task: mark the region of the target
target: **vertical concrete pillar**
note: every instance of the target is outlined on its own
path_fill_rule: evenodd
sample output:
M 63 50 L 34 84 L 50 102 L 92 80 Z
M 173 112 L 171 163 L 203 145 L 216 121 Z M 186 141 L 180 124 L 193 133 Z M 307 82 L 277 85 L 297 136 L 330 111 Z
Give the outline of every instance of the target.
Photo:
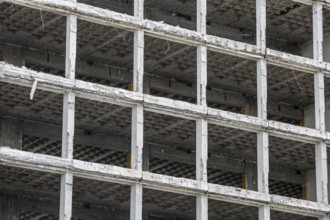
M 315 145 L 316 184 L 316 198 L 317 202 L 328 204 L 328 181 L 327 158 L 327 148 L 325 142 L 320 142 Z M 315 106 L 315 128 L 321 131 L 321 132 L 325 132 L 325 105 L 324 82 L 324 75 L 322 72 L 314 73 L 314 84 Z M 314 60 L 319 61 L 323 61 L 323 5 L 314 2 L 313 7 L 313 56 Z M 325 216 L 325 217 L 318 218 L 324 220 L 330 218 Z
M 22 139 L 23 129 L 21 120 L 14 119 L 4 118 L 0 118 L 0 146 L 7 146 L 16 149 L 22 149 Z M 0 194 L 0 220 L 19 220 L 19 197 L 16 195 Z
M 325 36 L 323 39 L 323 48 L 326 48 L 324 49 L 323 50 L 323 61 L 328 62 L 330 62 L 330 50 L 327 48 L 330 48 L 330 36 Z M 305 57 L 312 58 L 313 60 L 313 42 L 306 44 L 302 49 L 302 55 Z
M 142 105 L 139 105 L 132 108 L 132 125 L 131 158 L 131 168 L 138 171 L 142 172 L 143 168 L 143 139 L 144 141 L 143 132 L 144 114 Z M 136 30 L 134 33 L 134 53 L 133 76 L 133 91 L 143 93 L 144 65 L 144 32 L 140 30 Z M 131 187 L 130 215 L 130 220 L 142 220 L 142 211 L 143 188 L 141 184 L 133 184 Z M 134 0 L 134 16 L 141 20 L 144 18 L 144 0 Z
M 208 148 L 208 124 L 207 120 L 203 119 L 198 119 L 196 122 L 196 180 L 207 184 L 207 170 Z M 206 88 L 207 84 L 207 47 L 198 45 L 197 48 L 197 104 L 203 106 L 206 110 L 207 106 Z M 207 1 L 203 0 L 196 0 L 197 8 L 196 7 L 197 21 L 197 31 L 204 35 L 206 34 L 206 25 L 207 5 Z M 199 195 L 196 199 L 196 220 L 208 220 L 208 195 Z
M 205 183 L 207 183 L 207 169 L 208 149 L 208 124 L 206 120 L 202 119 L 196 121 L 196 180 Z M 196 219 L 199 220 L 207 220 L 208 218 L 208 196 L 206 195 L 198 195 L 196 201 Z
M 306 189 L 306 199 L 312 201 L 317 201 L 316 197 L 316 171 L 314 170 L 310 170 L 312 171 L 308 171 L 306 175 L 306 185 L 305 183 Z M 328 171 L 328 179 L 330 178 L 330 174 Z M 328 189 L 330 186 L 329 181 L 328 183 Z M 328 198 L 330 197 L 329 192 L 328 190 Z M 328 165 L 328 169 L 329 171 L 329 167 Z
M 64 93 L 63 102 L 63 110 L 62 133 L 62 157 L 68 159 L 73 160 L 73 151 L 75 115 L 75 93 L 69 91 Z M 77 32 L 77 17 L 74 15 L 67 15 L 66 34 L 66 46 L 65 69 L 65 77 L 72 80 L 75 80 L 76 56 Z M 70 220 L 72 213 L 72 202 L 73 180 L 73 174 L 70 172 L 64 172 L 61 177 L 60 203 L 60 207 L 59 220 Z
M 328 181 L 329 177 L 329 168 L 327 165 L 327 155 L 326 151 L 327 149 L 325 143 L 321 142 L 315 145 L 315 155 L 316 169 L 308 172 L 306 178 L 306 199 L 319 202 L 328 203 L 329 193 L 329 185 Z M 330 131 L 330 99 L 325 99 L 324 95 L 324 73 L 320 72 L 314 74 L 314 83 L 315 103 L 314 105 L 306 106 L 304 110 L 304 117 L 305 126 L 323 131 Z M 322 5 L 315 3 L 313 6 L 313 42 L 305 46 L 302 51 L 305 57 L 313 58 L 318 61 L 330 62 L 330 50 L 324 49 L 325 48 L 330 48 L 330 36 L 323 38 L 323 9 Z
M 258 183 L 258 191 L 264 193 L 269 193 L 268 179 L 269 173 L 269 160 L 268 137 L 268 132 L 262 132 L 257 132 L 257 161 Z M 266 60 L 262 58 L 257 61 L 257 92 L 258 114 L 259 119 L 267 120 L 267 64 Z M 261 51 L 262 54 L 266 54 L 266 0 L 256 0 L 256 27 L 257 31 L 256 34 L 257 46 Z M 259 220 L 270 220 L 270 205 L 264 205 L 259 208 Z
M 315 169 L 308 171 L 306 175 L 306 182 L 305 187 L 306 185 L 306 199 L 312 201 L 317 201 L 316 196 L 316 173 Z M 315 128 L 315 109 L 314 105 L 311 105 L 304 108 L 304 119 L 305 125 L 306 127 Z M 330 100 L 326 102 L 325 115 L 326 115 L 325 119 L 330 117 Z M 330 121 L 326 121 L 326 131 L 330 131 Z M 328 180 L 330 177 L 329 166 L 327 166 L 327 172 Z M 330 191 L 328 190 L 328 199 L 330 198 L 330 194 L 329 196 Z M 330 185 L 329 180 L 328 183 L 328 188 L 329 190 Z M 322 153 L 320 152 L 319 152 L 317 153 Z

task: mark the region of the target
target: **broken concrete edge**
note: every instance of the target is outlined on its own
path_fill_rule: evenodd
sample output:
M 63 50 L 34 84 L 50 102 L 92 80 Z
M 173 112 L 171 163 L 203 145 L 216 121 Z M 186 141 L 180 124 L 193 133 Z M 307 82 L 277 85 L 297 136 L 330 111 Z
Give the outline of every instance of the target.
M 309 73 L 313 73 L 323 71 L 327 77 L 330 77 L 330 64 L 325 62 L 320 62 L 304 57 L 292 55 L 287 53 L 269 49 L 267 49 L 265 56 L 257 46 L 223 38 L 199 33 L 195 31 L 169 25 L 159 22 L 141 19 L 128 15 L 80 3 L 62 0 L 3 0 L 6 2 L 20 5 L 37 9 L 41 9 L 63 15 L 74 14 L 80 19 L 104 25 L 109 25 L 120 28 L 126 29 L 131 31 L 136 30 L 143 30 L 147 35 L 184 44 L 193 46 L 202 45 L 207 46 L 210 50 L 248 59 L 257 60 L 263 58 L 267 60 L 269 64 L 277 65 Z M 330 2 L 326 4 L 330 6 Z
M 38 89 L 62 94 L 67 91 L 75 92 L 76 96 L 82 98 L 128 107 L 133 107 L 139 105 L 143 105 L 145 110 L 158 113 L 191 120 L 206 119 L 209 123 L 221 126 L 230 127 L 236 129 L 242 129 L 251 132 L 267 131 L 271 135 L 286 139 L 313 144 L 324 142 L 330 145 L 330 132 L 322 132 L 315 129 L 297 126 L 275 121 L 267 120 L 263 120 L 259 118 L 225 111 L 201 106 L 182 101 L 173 100 L 168 98 L 159 97 L 135 92 L 126 90 L 78 80 L 67 79 L 59 76 L 38 72 L 24 68 L 20 68 L 9 64 L 0 63 L 0 72 L 3 72 L 0 81 L 21 86 L 32 87 L 34 81 L 38 79 Z
M 74 176 L 90 179 L 128 185 L 141 184 L 146 188 L 194 196 L 201 195 L 206 195 L 211 199 L 257 207 L 269 204 L 274 210 L 278 210 L 286 212 L 297 213 L 312 216 L 323 216 L 330 212 L 330 205 L 309 201 L 268 194 L 229 186 L 225 186 L 196 181 L 191 179 L 181 178 L 152 173 L 144 171 L 136 171 L 131 169 L 114 166 L 76 160 L 70 160 L 63 158 L 28 152 L 9 148 L 10 147 L 0 147 L 0 164 L 8 166 L 51 173 L 62 174 L 66 172 L 73 173 Z
M 128 84 L 132 82 L 132 71 L 128 70 L 124 70 L 120 67 L 110 66 L 106 64 L 97 63 L 97 65 L 92 67 L 84 62 L 77 60 L 76 68 L 77 74 L 102 79 L 104 78 L 121 82 Z M 144 71 L 144 84 L 150 85 L 150 88 L 155 89 L 162 92 L 181 95 L 185 97 L 193 98 L 197 96 L 195 89 L 196 85 L 189 86 L 172 78 L 161 77 Z M 29 48 L 24 48 L 18 45 L 6 44 L 0 43 L 0 47 L 5 45 L 5 48 L 9 48 L 23 50 L 24 58 L 26 63 L 31 63 L 45 67 L 48 67 L 56 69 L 63 69 L 64 57 L 59 54 L 50 54 L 49 56 L 45 53 Z M 246 105 L 245 100 L 241 93 L 215 88 L 212 87 L 210 90 L 207 90 L 207 101 L 214 103 L 233 106 L 237 108 L 241 108 Z M 268 105 L 268 114 L 279 116 L 286 118 L 290 118 L 298 121 L 304 118 L 302 109 L 295 109 L 293 105 L 290 105 L 268 99 L 267 101 Z M 104 77 L 105 70 L 107 72 L 111 72 L 110 78 Z M 255 99 L 256 97 L 252 96 L 248 98 Z M 47 62 L 47 57 L 49 58 L 50 62 Z

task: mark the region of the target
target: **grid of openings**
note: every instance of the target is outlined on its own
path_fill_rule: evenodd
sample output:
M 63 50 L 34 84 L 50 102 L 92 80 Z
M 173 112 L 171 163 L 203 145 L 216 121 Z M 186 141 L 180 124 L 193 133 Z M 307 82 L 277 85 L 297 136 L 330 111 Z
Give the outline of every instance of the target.
M 257 219 L 263 220 L 278 219 L 326 219 L 329 212 L 327 182 L 328 177 L 327 146 L 330 134 L 326 132 L 325 103 L 325 75 L 329 76 L 329 68 L 323 60 L 323 16 L 328 14 L 323 4 L 330 7 L 330 3 L 307 0 L 287 5 L 264 0 L 240 2 L 236 0 L 214 1 L 181 1 L 176 4 L 180 11 L 170 13 L 164 2 L 136 0 L 120 1 L 113 5 L 106 1 L 72 0 L 68 2 L 60 0 L 56 3 L 46 0 L 29 3 L 22 1 L 7 8 L 11 1 L 4 0 L 0 7 L 5 12 L 2 26 L 9 26 L 7 37 L 18 28 L 32 33 L 34 49 L 25 49 L 27 54 L 38 54 L 42 58 L 42 50 L 47 50 L 47 64 L 31 59 L 24 64 L 28 69 L 17 68 L 15 62 L 6 63 L 3 57 L 10 56 L 8 45 L 0 43 L 0 64 L 4 64 L 0 72 L 0 112 L 6 119 L 1 118 L 0 161 L 0 186 L 10 194 L 0 194 L 0 209 L 10 202 L 20 201 L 19 219 L 101 219 L 106 218 L 139 220 L 144 219 L 164 220 L 169 219 Z M 224 14 L 228 9 L 236 12 L 226 17 L 236 29 L 245 24 L 244 36 L 232 40 L 225 38 L 235 31 L 223 28 L 224 24 L 214 22 L 220 18 L 217 9 Z M 305 25 L 312 36 L 313 59 L 296 56 L 299 47 L 310 38 L 295 35 Z M 286 37 L 268 27 L 280 28 L 284 18 L 290 18 L 289 27 L 298 29 Z M 17 16 L 23 13 L 28 18 L 26 25 L 19 24 Z M 287 47 L 296 37 L 298 43 L 287 49 L 289 53 L 276 51 Z M 280 37 L 288 41 L 276 47 L 274 37 Z M 38 40 L 50 39 L 56 44 L 38 45 Z M 314 115 L 306 118 L 308 105 L 312 105 Z M 175 26 L 175 17 L 180 17 L 179 23 L 188 30 Z M 36 24 L 36 15 L 41 17 L 43 28 Z M 222 28 L 227 33 L 217 33 L 216 27 Z M 40 9 L 29 14 L 30 6 Z M 285 97 L 286 92 L 300 99 Z M 63 60 L 63 54 L 56 54 L 57 50 L 66 52 Z M 157 22 L 163 17 L 167 24 Z M 22 195 L 14 196 L 16 188 Z M 14 43 L 20 44 L 20 39 L 13 39 Z M 66 17 L 56 15 L 66 12 Z M 58 58 L 58 65 L 51 64 Z M 17 138 L 12 132 L 20 132 Z M 39 208 L 29 204 L 41 204 Z M 51 31 L 53 36 L 45 36 Z M 296 24 L 293 17 L 298 17 Z

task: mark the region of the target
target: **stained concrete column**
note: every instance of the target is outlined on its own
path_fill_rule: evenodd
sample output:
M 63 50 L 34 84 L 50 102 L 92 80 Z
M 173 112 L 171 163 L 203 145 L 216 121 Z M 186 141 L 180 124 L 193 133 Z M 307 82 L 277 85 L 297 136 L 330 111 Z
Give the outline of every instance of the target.
M 268 194 L 269 192 L 268 182 L 269 170 L 269 163 L 268 132 L 261 131 L 257 133 L 257 161 L 258 183 L 258 190 L 259 192 Z M 267 120 L 267 62 L 264 58 L 260 58 L 262 59 L 257 60 L 257 93 L 258 113 L 258 117 L 263 120 Z M 256 36 L 257 46 L 261 51 L 262 54 L 266 54 L 266 0 L 256 0 L 256 19 L 257 29 Z M 259 220 L 270 220 L 270 205 L 264 205 L 259 207 Z
M 69 160 L 73 160 L 73 145 L 74 139 L 75 117 L 75 93 L 70 91 L 64 92 L 63 103 L 63 110 L 62 133 L 62 157 Z M 76 67 L 77 25 L 77 16 L 73 15 L 67 15 L 66 34 L 66 46 L 65 69 L 65 77 L 73 82 L 75 78 Z M 73 181 L 73 173 L 69 172 L 66 172 L 61 175 L 60 206 L 59 220 L 70 220 L 72 213 L 72 203 Z
M 132 112 L 132 117 L 131 158 L 131 169 L 139 172 L 143 171 L 143 147 L 144 141 L 143 133 L 144 125 L 144 109 L 142 105 L 138 105 L 133 107 Z M 144 73 L 144 31 L 140 30 L 136 30 L 134 33 L 134 41 L 133 48 L 134 52 L 133 73 L 133 92 L 143 93 L 144 83 L 143 85 Z M 143 186 L 140 184 L 133 184 L 131 187 L 130 210 L 130 220 L 142 220 L 142 212 Z M 134 0 L 134 17 L 142 21 L 144 17 L 144 0 Z
M 306 173 L 306 184 L 305 182 L 306 188 L 306 199 L 312 201 L 317 201 L 316 196 L 316 174 L 315 169 L 311 170 Z M 314 105 L 311 105 L 304 108 L 304 125 L 307 127 L 311 128 L 315 128 L 315 112 Z M 327 99 L 325 103 L 325 118 L 330 118 L 330 99 Z M 326 131 L 330 132 L 330 120 L 326 122 Z M 328 168 L 327 174 L 328 180 L 330 177 L 330 171 L 329 173 L 330 167 L 328 166 L 326 167 Z M 328 198 L 330 198 L 330 194 L 328 190 Z M 330 183 L 328 182 L 327 186 L 330 187 Z
M 311 170 L 306 173 L 306 199 L 312 201 L 317 201 L 316 196 L 316 174 L 315 169 Z M 304 126 L 311 128 L 315 128 L 315 112 L 314 105 L 311 105 L 304 108 Z M 330 99 L 327 99 L 325 103 L 325 118 L 330 118 Z M 326 131 L 330 132 L 330 120 L 329 120 L 327 121 L 326 122 Z M 329 180 L 330 177 L 329 166 L 328 167 L 328 172 L 327 170 L 328 175 L 327 175 Z M 328 184 L 328 188 L 329 190 L 330 185 L 329 181 Z M 328 190 L 328 198 L 330 198 L 330 195 Z
M 320 203 L 328 204 L 329 193 L 328 190 L 329 185 L 328 181 L 329 171 L 328 173 L 327 154 L 327 145 L 322 141 L 315 145 L 315 170 L 308 171 L 306 178 L 306 196 L 308 200 L 316 201 Z M 324 72 L 318 72 L 314 74 L 314 93 L 315 101 L 314 105 L 309 106 L 305 108 L 305 126 L 315 128 L 321 132 L 325 132 L 328 129 L 326 117 L 327 113 L 327 105 L 325 100 L 324 83 Z M 312 58 L 316 61 L 321 62 L 324 60 L 329 61 L 330 56 L 328 50 L 323 49 L 325 45 L 329 46 L 330 41 L 329 37 L 323 39 L 323 6 L 317 3 L 313 3 L 313 42 L 304 48 L 303 51 L 304 56 Z M 323 216 L 318 219 L 321 220 L 329 220 L 329 216 Z
M 202 183 L 207 183 L 207 172 L 208 150 L 208 121 L 204 119 L 198 119 L 196 122 L 196 180 Z M 202 106 L 205 110 L 207 107 L 207 95 L 206 91 L 207 83 L 207 46 L 197 45 L 197 89 L 197 105 Z M 197 26 L 197 32 L 201 33 L 204 37 L 206 34 L 206 27 L 207 5 L 207 1 L 203 0 L 196 0 L 196 6 L 197 4 L 196 12 L 197 16 L 196 20 Z M 205 194 L 196 197 L 196 220 L 208 220 L 208 196 Z
M 16 149 L 22 149 L 22 122 L 16 119 L 0 118 L 0 146 L 7 146 Z M 15 195 L 4 194 L 0 193 L 0 220 L 19 220 L 19 196 Z
M 306 175 L 306 200 L 315 201 L 317 201 L 316 196 L 316 174 L 315 170 L 310 170 L 312 171 L 308 171 Z M 328 171 L 328 178 L 330 178 L 330 174 Z M 329 189 L 330 185 L 328 182 L 328 187 Z M 328 191 L 328 197 L 330 196 Z M 329 171 L 329 167 L 328 165 L 328 169 Z

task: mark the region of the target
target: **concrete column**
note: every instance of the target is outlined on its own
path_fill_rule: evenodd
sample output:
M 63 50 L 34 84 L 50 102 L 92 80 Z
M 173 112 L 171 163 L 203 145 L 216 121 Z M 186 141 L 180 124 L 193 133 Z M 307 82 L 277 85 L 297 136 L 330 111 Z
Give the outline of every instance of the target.
M 23 129 L 22 124 L 20 120 L 5 118 L 0 118 L 0 146 L 7 146 L 16 149 L 22 149 L 22 133 Z M 0 220 L 19 220 L 19 197 L 16 195 L 0 194 Z
M 327 155 L 327 148 L 324 142 L 315 144 L 315 169 L 307 173 L 307 180 L 306 187 L 308 200 L 316 201 L 322 203 L 328 204 L 329 193 L 328 190 L 329 185 L 328 180 L 329 172 L 328 174 Z M 311 106 L 307 106 L 305 109 L 305 125 L 319 130 L 324 133 L 330 126 L 327 126 L 326 117 L 330 113 L 325 109 L 329 108 L 329 103 L 325 102 L 324 83 L 324 75 L 322 72 L 314 73 L 314 90 L 315 104 Z M 330 59 L 329 51 L 322 48 L 326 45 L 330 47 L 330 38 L 328 37 L 323 41 L 323 5 L 316 3 L 312 4 L 313 10 L 313 43 L 307 46 L 303 50 L 303 55 L 314 59 L 314 60 L 322 62 L 324 58 L 328 63 Z M 318 218 L 321 220 L 328 220 L 329 216 L 325 216 Z M 324 50 L 326 54 L 322 54 Z
M 316 178 L 317 180 L 315 169 L 308 172 L 307 171 L 306 180 L 306 194 L 307 198 L 305 199 L 312 201 L 317 201 L 316 196 Z M 314 105 L 311 105 L 304 108 L 304 119 L 305 125 L 306 127 L 315 128 L 315 110 Z M 329 118 L 330 116 L 330 99 L 327 99 L 325 103 L 326 103 L 325 108 L 325 118 Z M 329 119 L 325 124 L 326 128 L 326 131 L 330 131 L 330 123 Z M 330 177 L 329 166 L 327 166 L 327 172 L 328 180 Z M 321 146 L 317 146 L 316 144 L 316 147 L 320 150 L 327 150 Z M 324 160 L 326 159 L 324 157 L 323 160 L 318 161 L 321 162 L 320 166 L 322 166 L 322 161 L 323 161 L 323 165 L 326 165 Z M 317 154 L 322 156 L 322 152 L 317 152 Z M 328 197 L 329 199 L 330 194 L 328 189 Z M 328 184 L 328 188 L 329 190 L 330 185 L 329 181 Z M 315 159 L 318 160 L 316 157 Z
M 258 183 L 258 191 L 264 193 L 269 193 L 268 179 L 269 173 L 269 160 L 268 137 L 268 132 L 257 132 L 257 161 Z M 265 59 L 259 59 L 257 62 L 257 92 L 258 114 L 258 118 L 266 120 L 267 118 L 267 63 Z M 261 50 L 262 54 L 266 54 L 266 0 L 256 0 L 256 22 L 257 30 L 256 34 L 257 46 Z M 259 208 L 259 220 L 270 220 L 270 205 L 265 205 L 260 207 Z
M 317 201 L 316 196 L 316 174 L 315 170 L 310 170 L 312 171 L 307 172 L 306 177 L 306 199 L 312 201 Z M 328 179 L 330 178 L 330 174 L 328 171 Z M 330 197 L 329 192 L 328 190 L 328 198 Z M 328 182 L 328 187 L 329 189 L 330 185 Z M 328 165 L 328 169 L 329 171 L 329 167 Z
M 62 157 L 68 159 L 73 160 L 73 152 L 75 113 L 75 93 L 71 92 L 65 92 L 63 99 L 63 110 L 62 133 Z M 74 80 L 75 79 L 76 57 L 77 23 L 77 17 L 74 15 L 67 15 L 66 36 L 66 46 L 65 69 L 65 77 L 69 79 Z M 62 173 L 61 180 L 60 203 L 60 207 L 59 220 L 70 220 L 72 213 L 72 202 L 73 180 L 73 174 L 69 172 Z
M 327 158 L 327 148 L 325 142 L 320 142 L 315 145 L 316 184 L 316 198 L 317 202 L 328 204 L 328 181 Z M 325 131 L 325 108 L 324 79 L 324 75 L 322 72 L 314 73 L 314 82 L 315 104 L 315 128 L 323 132 Z M 313 7 L 313 54 L 314 60 L 323 61 L 323 5 L 314 2 Z M 330 219 L 327 217 L 325 218 L 319 218 L 322 219 Z
M 196 121 L 196 177 L 197 181 L 201 181 L 202 182 L 207 183 L 207 170 L 208 148 L 208 124 L 206 120 L 202 119 Z M 197 196 L 196 203 L 196 219 L 199 220 L 207 220 L 208 218 L 208 196 L 206 195 L 199 195 L 201 196 Z
M 329 48 L 330 48 L 330 36 L 324 36 L 323 43 L 323 48 L 325 48 L 323 51 L 323 61 L 326 62 L 330 62 L 330 50 L 326 48 Z M 313 42 L 311 42 L 307 44 L 302 48 L 302 54 L 304 57 L 313 58 Z
M 142 172 L 143 168 L 143 128 L 144 119 L 143 108 L 142 104 L 137 106 L 133 107 L 132 114 L 132 125 L 131 158 L 131 168 L 138 171 Z M 143 93 L 144 66 L 144 32 L 140 30 L 136 30 L 134 33 L 134 53 L 133 76 L 133 91 Z M 142 220 L 142 213 L 143 211 L 142 206 L 143 192 L 143 188 L 141 184 L 135 184 L 131 186 L 130 216 L 130 220 Z M 134 16 L 139 19 L 142 20 L 144 16 L 144 0 L 134 0 Z
M 203 119 L 198 119 L 196 122 L 196 180 L 207 184 L 207 170 L 208 148 L 208 122 Z M 206 108 L 207 106 L 206 88 L 207 84 L 207 47 L 203 46 L 197 46 L 197 104 L 202 106 Z M 207 5 L 207 1 L 201 0 L 196 0 L 197 6 L 196 10 L 197 18 L 197 31 L 202 34 L 206 34 L 206 23 Z M 208 220 L 208 195 L 199 195 L 196 199 L 196 220 Z

